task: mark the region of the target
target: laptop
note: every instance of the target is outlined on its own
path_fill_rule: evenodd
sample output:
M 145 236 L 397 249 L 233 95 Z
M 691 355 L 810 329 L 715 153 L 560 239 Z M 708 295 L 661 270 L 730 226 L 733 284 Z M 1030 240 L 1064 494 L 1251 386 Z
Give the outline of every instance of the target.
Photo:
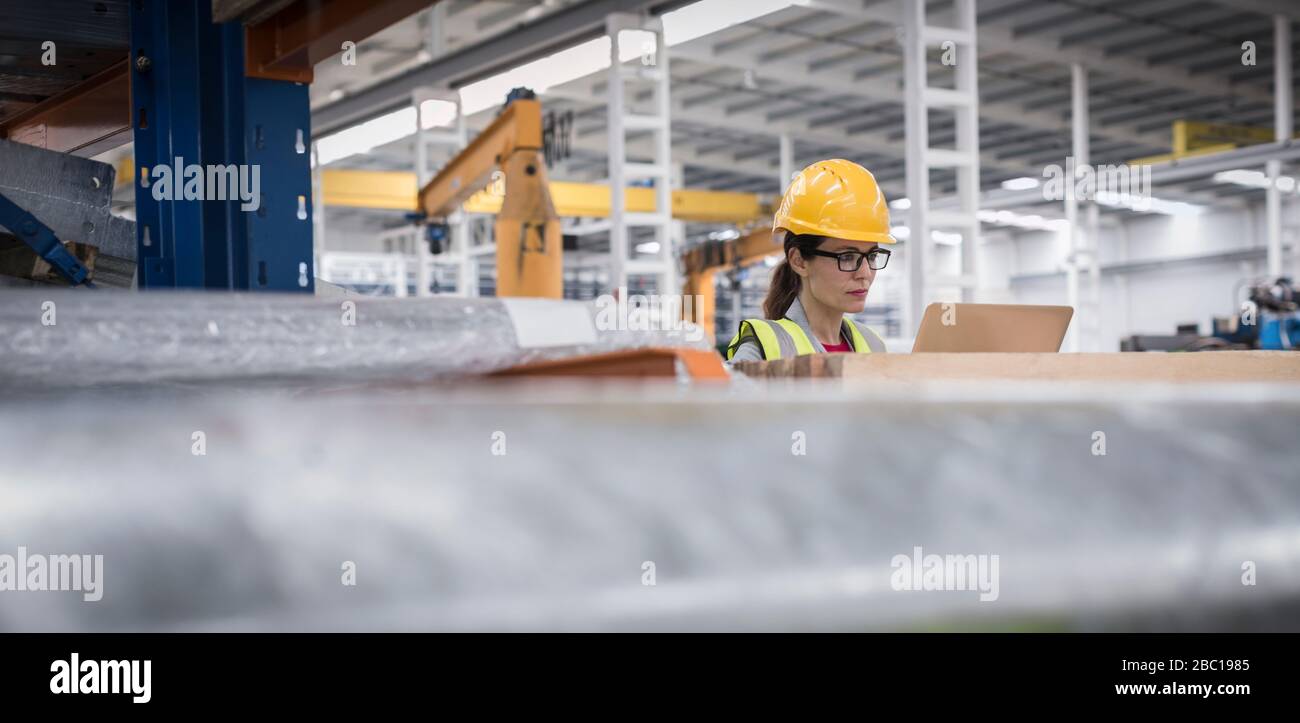
M 926 308 L 911 352 L 1059 352 L 1074 311 L 1068 306 L 951 303 L 935 302 Z

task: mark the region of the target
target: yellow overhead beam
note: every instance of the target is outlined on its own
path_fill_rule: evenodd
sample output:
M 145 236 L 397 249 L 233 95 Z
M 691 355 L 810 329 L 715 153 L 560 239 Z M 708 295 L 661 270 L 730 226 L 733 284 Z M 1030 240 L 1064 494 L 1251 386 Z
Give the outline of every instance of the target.
M 415 212 L 417 206 L 417 178 L 412 172 L 326 169 L 321 173 L 325 205 Z M 674 219 L 701 223 L 725 223 L 742 224 L 769 217 L 773 211 L 769 203 L 760 195 L 720 191 L 684 189 L 672 192 Z M 604 218 L 610 214 L 610 193 L 607 185 L 556 181 L 551 181 L 550 190 L 560 216 Z M 472 213 L 497 214 L 502 204 L 501 189 L 489 188 L 473 195 L 465 204 L 465 210 Z M 626 211 L 638 213 L 655 212 L 654 190 L 649 188 L 631 187 L 625 190 Z M 133 172 L 132 158 L 128 157 L 118 164 L 117 185 L 130 182 Z
M 416 211 L 417 186 L 415 174 L 409 172 L 326 169 L 322 175 L 325 205 Z M 673 216 L 682 221 L 728 223 L 744 223 L 769 216 L 772 208 L 759 195 L 718 191 L 684 189 L 672 192 Z M 608 217 L 610 210 L 610 191 L 608 185 L 552 181 L 548 186 L 559 216 L 566 217 Z M 464 204 L 466 212 L 492 214 L 499 213 L 502 203 L 501 189 L 490 187 L 471 196 Z M 625 189 L 626 211 L 644 213 L 655 211 L 654 189 L 632 187 Z
M 1197 149 L 1132 159 L 1128 161 L 1128 165 L 1135 165 L 1135 166 L 1161 163 L 1188 158 L 1213 154 L 1230 150 L 1236 148 L 1235 144 L 1228 143 L 1209 146 Z
M 1217 153 L 1234 149 L 1238 147 L 1271 142 L 1275 139 L 1275 131 L 1272 127 L 1250 126 L 1182 120 L 1172 122 L 1172 153 L 1134 159 L 1128 162 L 1134 165 L 1152 164 Z
M 1173 149 L 1175 153 L 1185 152 L 1226 145 L 1236 146 L 1272 142 L 1275 138 L 1275 129 L 1271 127 L 1252 126 L 1179 120 L 1173 123 Z
M 417 179 L 415 173 L 401 172 L 352 170 L 326 170 L 321 173 L 325 205 L 407 211 L 414 212 L 417 207 Z

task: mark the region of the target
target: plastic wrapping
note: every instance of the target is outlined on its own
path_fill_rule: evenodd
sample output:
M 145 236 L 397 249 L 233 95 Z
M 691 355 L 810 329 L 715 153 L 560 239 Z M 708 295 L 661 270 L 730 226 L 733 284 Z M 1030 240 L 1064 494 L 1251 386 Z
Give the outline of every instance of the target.
M 118 385 L 147 386 L 162 383 L 269 380 L 279 385 L 381 381 L 409 382 L 482 373 L 534 361 L 644 347 L 710 348 L 697 327 L 663 331 L 601 330 L 597 305 L 573 301 L 444 298 L 407 299 L 352 297 L 329 299 L 298 295 L 175 292 L 123 293 L 44 289 L 0 289 L 0 391 L 16 392 Z M 516 322 L 526 335 L 522 340 L 516 332 Z
M 79 592 L 0 592 L 0 630 L 845 630 L 916 629 L 1295 630 L 1300 620 L 1300 493 L 1295 446 L 1300 396 L 1290 387 L 1141 388 L 1101 385 L 1077 392 L 992 384 L 907 396 L 813 387 L 741 397 L 730 389 L 518 386 L 342 394 L 327 401 L 236 395 L 134 403 L 74 399 L 0 407 L 0 554 L 103 554 L 102 600 L 87 603 Z M 899 590 L 892 586 L 892 558 L 920 547 L 929 555 L 999 555 L 1000 580 L 994 601 L 969 590 Z M 1258 565 L 1258 584 L 1243 585 L 1243 563 Z

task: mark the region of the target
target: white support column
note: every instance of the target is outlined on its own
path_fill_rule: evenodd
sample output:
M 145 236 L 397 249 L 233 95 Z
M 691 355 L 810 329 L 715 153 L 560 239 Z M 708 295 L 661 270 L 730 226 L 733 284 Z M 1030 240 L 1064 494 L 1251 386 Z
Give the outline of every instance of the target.
M 1102 314 L 1101 297 L 1100 244 L 1100 215 L 1099 204 L 1091 201 L 1086 208 L 1086 237 L 1088 244 L 1087 268 L 1088 276 L 1088 292 L 1086 301 L 1092 316 L 1091 325 L 1087 330 L 1089 334 L 1086 349 L 1093 352 L 1105 351 L 1101 346 L 1101 318 Z
M 430 95 L 420 89 L 412 92 L 412 102 L 415 108 L 415 167 L 418 187 L 422 188 L 434 175 L 429 156 L 430 137 L 425 128 L 424 102 Z M 432 268 L 432 254 L 424 238 L 416 235 L 414 252 L 416 260 L 416 297 L 431 296 Z M 398 296 L 406 296 L 404 289 Z
M 434 177 L 436 171 L 432 162 L 431 148 L 435 146 L 446 147 L 458 152 L 468 145 L 468 136 L 459 91 L 424 87 L 412 92 L 412 102 L 416 109 L 415 162 L 417 181 L 421 187 Z M 450 236 L 442 258 L 457 263 L 457 294 L 463 296 L 477 296 L 477 279 L 471 279 L 476 264 L 469 253 L 470 235 L 463 211 L 457 210 L 448 220 Z M 415 251 L 417 262 L 417 296 L 430 296 L 435 258 L 423 238 L 418 238 Z M 452 129 L 436 131 L 425 127 L 427 122 L 424 106 L 427 101 L 439 101 L 451 104 L 456 108 Z
M 788 187 L 795 172 L 794 163 L 793 138 L 787 133 L 782 133 L 779 138 L 779 182 L 777 192 L 778 196 L 782 195 Z
M 928 215 L 930 180 L 926 154 L 928 147 L 928 115 L 924 102 L 924 93 L 927 83 L 926 48 L 922 36 L 925 13 L 924 3 L 909 2 L 903 4 L 904 52 L 905 167 L 907 195 L 911 205 L 908 224 L 910 233 L 906 249 L 909 285 L 907 329 L 914 333 L 918 330 L 927 300 L 926 275 L 930 257 L 931 242 L 928 224 Z
M 406 260 L 406 256 L 401 253 L 397 253 L 390 256 L 390 278 L 393 284 L 394 292 L 395 297 L 400 298 L 408 297 Z
M 1067 249 L 1065 263 L 1067 274 L 1067 304 L 1075 309 L 1066 342 L 1066 350 L 1071 352 L 1096 351 L 1096 338 L 1099 334 L 1099 307 L 1092 302 L 1099 304 L 1099 269 L 1096 264 L 1094 239 L 1096 208 L 1090 199 L 1078 199 L 1075 192 L 1075 176 L 1069 176 L 1065 191 L 1065 215 L 1069 223 Z M 1067 163 L 1067 167 L 1076 170 L 1090 164 L 1090 120 L 1088 78 L 1087 70 L 1080 63 L 1073 63 L 1071 67 L 1072 91 L 1072 164 Z M 1080 290 L 1080 271 L 1086 268 L 1089 274 L 1089 285 L 1086 304 Z
M 628 13 L 613 13 L 606 18 L 606 30 L 610 40 L 611 63 L 608 73 L 608 176 L 611 192 L 609 290 L 614 291 L 626 286 L 629 273 L 655 275 L 657 294 L 676 294 L 679 290 L 675 267 L 675 248 L 672 218 L 670 67 L 661 19 Z M 628 213 L 624 196 L 629 179 L 651 179 L 655 189 L 656 211 L 649 213 Z M 653 133 L 655 158 L 649 162 L 630 162 L 626 155 L 626 132 L 647 130 Z M 621 61 L 621 31 L 644 31 L 654 37 L 652 49 L 641 48 L 640 61 L 626 66 Z M 651 227 L 660 248 L 649 259 L 629 257 L 630 227 Z M 626 82 L 652 83 L 654 90 L 653 113 L 632 113 Z
M 427 34 L 425 38 L 425 49 L 430 59 L 437 58 L 449 50 L 447 11 L 450 3 L 437 3 L 426 11 L 428 20 Z
M 1280 13 L 1273 17 L 1274 22 L 1275 68 L 1274 87 L 1275 109 L 1275 140 L 1289 140 L 1293 133 L 1291 59 L 1291 31 L 1289 19 Z M 1282 275 L 1283 264 L 1282 253 L 1282 198 L 1277 184 L 1281 171 L 1281 163 L 1277 160 L 1269 160 L 1266 165 L 1269 185 L 1266 191 L 1267 242 L 1267 267 L 1270 280 Z
M 626 161 L 626 140 L 623 126 L 625 93 L 621 72 L 619 33 L 621 28 L 614 15 L 607 19 L 607 30 L 610 37 L 611 63 L 607 83 L 607 94 L 608 180 L 611 192 L 610 217 L 610 268 L 609 275 L 610 293 L 622 293 L 627 284 L 626 266 L 629 254 L 628 243 L 628 230 L 625 224 L 626 208 L 624 191 L 626 184 L 624 169 Z
M 980 285 L 977 255 L 980 228 L 977 216 L 979 192 L 978 77 L 975 0 L 956 0 L 954 8 L 956 27 L 928 26 L 924 1 L 902 3 L 906 166 L 907 192 L 910 203 L 909 230 L 906 253 L 909 280 L 908 329 L 917 330 L 933 287 L 960 288 L 963 301 L 973 300 Z M 955 277 L 934 275 L 931 270 L 934 227 L 958 230 L 962 238 L 961 273 Z M 931 212 L 929 171 L 934 168 L 954 168 L 957 176 L 958 211 Z M 930 46 L 942 47 L 955 60 L 956 90 L 929 87 L 926 49 Z M 929 147 L 928 114 L 931 108 L 952 111 L 956 117 L 956 149 L 933 149 Z
M 740 278 L 740 269 L 736 267 L 726 271 L 726 279 L 730 289 L 732 291 L 731 304 L 732 312 L 731 316 L 732 326 L 738 329 L 740 321 L 744 318 L 743 299 L 743 284 Z M 715 334 L 718 332 L 715 327 Z
M 959 28 L 969 32 L 969 41 L 958 50 L 956 70 L 956 91 L 967 100 L 958 105 L 955 112 L 957 150 L 969 158 L 970 162 L 957 169 L 957 193 L 959 197 L 961 213 L 969 218 L 970 222 L 961 228 L 963 238 L 961 248 L 962 300 L 967 303 L 978 301 L 977 293 L 981 286 L 977 257 L 981 227 L 975 216 L 979 209 L 980 182 L 979 149 L 979 106 L 976 28 L 976 0 L 957 0 L 955 7 Z
M 422 88 L 415 93 L 417 105 L 417 174 L 421 187 L 436 174 L 430 160 L 430 146 L 448 147 L 457 152 L 469 145 L 459 93 L 448 89 Z M 476 260 L 468 251 L 472 242 L 465 212 L 458 210 L 448 218 L 449 236 L 442 258 L 455 262 L 457 270 L 456 293 L 461 296 L 477 296 Z M 439 58 L 453 49 L 450 40 L 453 33 L 449 11 L 451 3 L 437 3 L 426 11 L 427 22 L 423 53 L 429 59 Z M 422 114 L 418 107 L 425 100 L 439 100 L 456 104 L 455 122 L 451 131 L 425 132 Z M 435 269 L 434 258 L 423 238 L 416 238 L 417 256 L 420 269 L 417 273 L 420 289 L 419 295 L 430 295 L 429 287 Z
M 475 297 L 479 295 L 478 273 L 478 259 L 472 252 L 473 241 L 467 212 L 462 209 L 457 211 L 450 223 L 452 243 L 458 254 L 457 275 L 457 290 L 460 295 L 468 297 Z M 458 150 L 467 147 L 469 143 L 468 129 L 459 92 L 453 92 L 456 108 L 455 136 Z
M 323 182 L 323 168 L 319 161 L 319 155 L 317 143 L 313 142 L 311 146 L 313 201 L 313 278 L 321 278 L 322 270 L 322 258 L 325 251 L 325 210 Z
M 686 229 L 685 222 L 673 218 L 671 224 L 671 247 L 667 249 L 668 268 L 666 273 L 670 275 L 665 283 L 668 291 L 664 292 L 661 287 L 660 293 L 669 293 L 674 294 L 681 293 L 680 280 L 678 276 L 678 268 L 676 254 L 676 250 L 684 247 L 686 239 Z M 685 165 L 681 162 L 675 161 L 671 165 L 671 180 L 673 189 L 685 189 Z
M 671 109 L 669 60 L 662 22 L 656 19 L 650 27 L 655 37 L 655 55 L 653 65 L 647 66 L 643 63 L 642 69 L 649 68 L 652 72 L 650 77 L 655 89 L 655 115 L 662 120 L 662 127 L 654 132 L 656 158 L 653 162 L 663 173 L 653 178 L 656 192 L 656 213 L 662 216 L 662 222 L 655 224 L 656 236 L 660 243 L 659 257 L 662 268 L 657 280 L 656 291 L 661 295 L 676 295 L 681 291 L 676 268 L 676 249 L 679 239 L 676 226 L 672 216 L 672 193 L 675 188 L 684 188 L 684 178 L 679 175 L 674 181 L 672 173 L 671 127 L 670 123 Z M 684 241 L 684 225 L 682 235 Z
M 1270 160 L 1265 163 L 1269 185 L 1266 191 L 1267 274 L 1270 280 L 1281 275 L 1282 265 L 1282 257 L 1281 236 L 1282 232 L 1281 215 L 1281 197 L 1277 186 L 1280 175 L 1281 163 L 1276 160 Z

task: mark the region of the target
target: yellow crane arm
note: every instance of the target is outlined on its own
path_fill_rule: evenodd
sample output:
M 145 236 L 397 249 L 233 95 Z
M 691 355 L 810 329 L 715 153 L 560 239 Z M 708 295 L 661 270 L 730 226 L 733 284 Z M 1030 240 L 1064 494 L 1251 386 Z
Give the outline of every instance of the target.
M 508 105 L 496 119 L 419 191 L 419 206 L 429 218 L 444 218 L 490 183 L 494 172 L 501 170 L 516 151 L 534 156 L 543 149 L 541 105 L 537 100 L 518 99 Z
M 499 170 L 504 186 L 502 205 L 494 226 L 497 271 L 496 296 L 563 297 L 562 238 L 560 222 L 550 195 L 542 149 L 542 119 L 540 103 L 533 99 L 518 98 L 512 101 L 494 121 L 418 192 L 419 206 L 428 219 L 444 219 L 491 182 Z
M 682 256 L 685 277 L 683 294 L 697 296 L 697 301 L 691 307 L 693 318 L 687 319 L 701 325 L 708 337 L 715 337 L 716 297 L 714 283 L 715 274 L 722 269 L 747 266 L 782 252 L 782 245 L 775 243 L 771 228 L 765 226 L 733 240 L 709 242 L 695 247 Z

